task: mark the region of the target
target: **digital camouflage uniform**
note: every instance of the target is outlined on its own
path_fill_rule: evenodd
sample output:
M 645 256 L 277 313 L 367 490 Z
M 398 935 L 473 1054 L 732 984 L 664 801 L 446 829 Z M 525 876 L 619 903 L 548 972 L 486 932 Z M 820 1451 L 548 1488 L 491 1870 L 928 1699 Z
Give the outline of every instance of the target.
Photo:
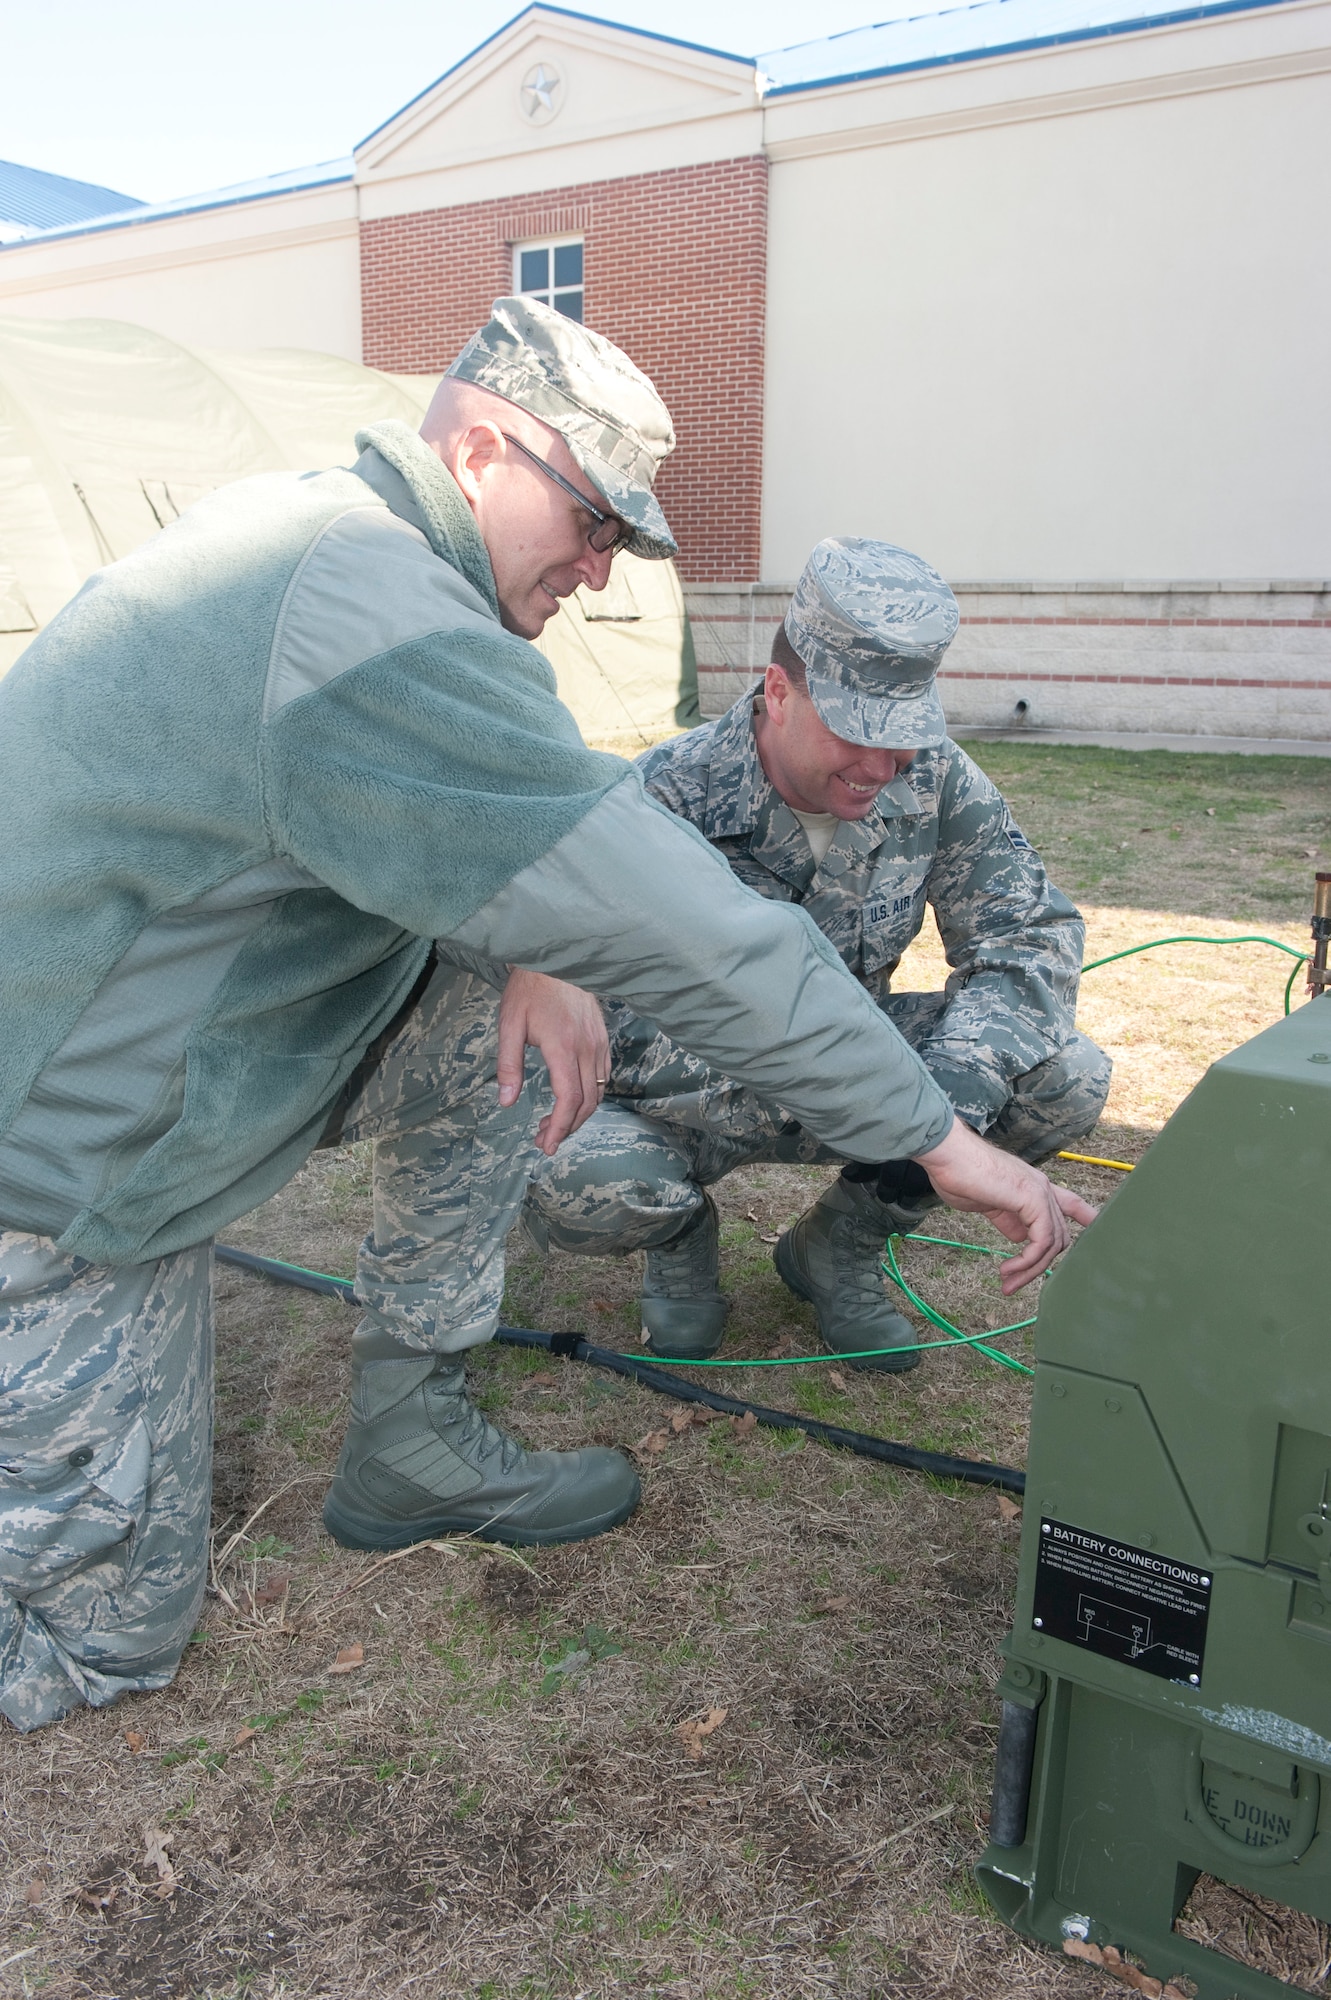
M 707 836 L 743 883 L 768 898 L 800 905 L 911 1045 L 969 1124 L 1008 1151 L 1038 1161 L 1090 1130 L 1101 1112 L 1109 1084 L 1110 1060 L 1073 1026 L 1085 927 L 1073 905 L 1053 884 L 997 789 L 953 740 L 919 752 L 860 822 L 842 821 L 821 865 L 816 865 L 804 829 L 768 781 L 756 751 L 752 689 L 720 719 L 647 751 L 638 759 L 648 791 Z M 536 1227 L 570 1250 L 627 1249 L 666 1242 L 699 1204 L 700 1190 L 746 1160 L 840 1161 L 780 1108 L 686 1053 L 623 1007 L 611 1006 L 612 1080 L 605 1108 L 538 1168 L 530 1211 Z M 952 971 L 942 993 L 893 993 L 892 976 L 932 907 Z

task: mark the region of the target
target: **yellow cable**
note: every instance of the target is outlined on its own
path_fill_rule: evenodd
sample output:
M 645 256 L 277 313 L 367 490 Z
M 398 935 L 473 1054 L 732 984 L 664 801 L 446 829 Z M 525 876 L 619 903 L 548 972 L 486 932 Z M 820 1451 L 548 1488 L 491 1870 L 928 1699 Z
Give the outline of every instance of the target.
M 1135 1170 L 1132 1164 L 1061 1150 L 1056 1157 L 1076 1162 L 1114 1169 L 1125 1173 Z

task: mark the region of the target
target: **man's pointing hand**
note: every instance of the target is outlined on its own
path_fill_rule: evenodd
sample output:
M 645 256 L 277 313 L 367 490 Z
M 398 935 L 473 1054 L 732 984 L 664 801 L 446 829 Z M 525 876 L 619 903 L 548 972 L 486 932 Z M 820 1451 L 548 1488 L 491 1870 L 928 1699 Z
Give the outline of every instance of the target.
M 937 1147 L 917 1157 L 942 1201 L 955 1209 L 983 1214 L 1008 1239 L 1023 1246 L 1019 1254 L 1001 1263 L 1002 1291 L 1009 1296 L 1042 1272 L 1073 1241 L 1071 1223 L 1090 1224 L 1099 1211 L 1068 1189 L 1051 1184 L 1043 1172 L 983 1141 L 958 1118 L 945 1138 Z

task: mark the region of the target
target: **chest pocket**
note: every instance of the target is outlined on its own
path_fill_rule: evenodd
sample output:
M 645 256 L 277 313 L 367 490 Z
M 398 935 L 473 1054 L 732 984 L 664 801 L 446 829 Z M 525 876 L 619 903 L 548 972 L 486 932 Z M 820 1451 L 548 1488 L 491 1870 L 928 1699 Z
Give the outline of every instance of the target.
M 863 974 L 872 976 L 892 967 L 919 933 L 927 910 L 927 881 L 922 872 L 917 880 L 912 872 L 907 878 L 889 886 L 874 889 L 861 904 L 861 949 Z

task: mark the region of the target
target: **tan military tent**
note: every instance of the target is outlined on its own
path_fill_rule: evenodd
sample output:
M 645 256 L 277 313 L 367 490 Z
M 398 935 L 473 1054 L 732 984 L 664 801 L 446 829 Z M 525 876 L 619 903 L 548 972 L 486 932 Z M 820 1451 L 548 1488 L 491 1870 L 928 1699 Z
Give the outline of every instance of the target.
M 113 320 L 0 319 L 0 674 L 12 665 L 33 636 L 93 571 L 139 546 L 207 492 L 251 473 L 349 463 L 358 427 L 391 416 L 417 426 L 434 385 L 434 377 L 393 376 L 315 351 L 274 349 L 240 353 L 188 348 L 144 328 Z M 549 629 L 543 646 L 586 736 L 630 751 L 696 719 L 696 668 L 674 567 L 619 559 L 608 592 L 570 601 Z

